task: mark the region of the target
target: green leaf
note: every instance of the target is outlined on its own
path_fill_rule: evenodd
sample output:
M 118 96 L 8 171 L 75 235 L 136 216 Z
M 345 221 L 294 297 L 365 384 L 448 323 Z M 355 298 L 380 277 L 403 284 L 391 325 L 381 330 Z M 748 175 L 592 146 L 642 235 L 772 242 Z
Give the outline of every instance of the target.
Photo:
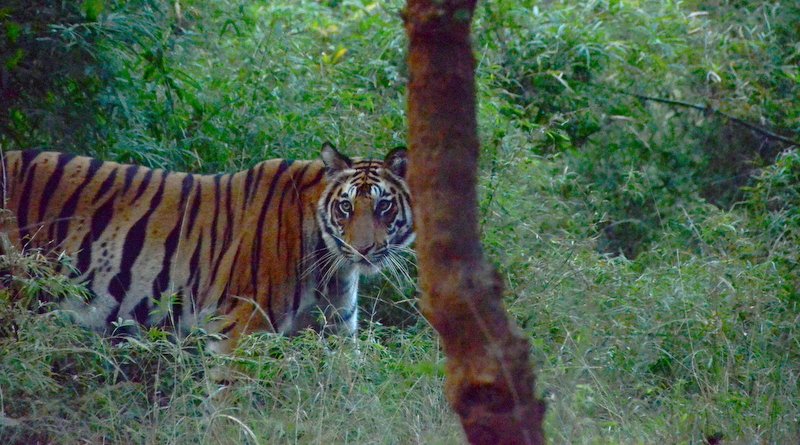
M 81 9 L 85 17 L 90 21 L 95 21 L 99 16 L 102 12 L 104 8 L 104 0 L 84 0 Z
M 14 70 L 19 63 L 25 56 L 25 51 L 19 47 L 14 53 L 5 63 L 6 68 L 10 71 Z
M 16 427 L 21 425 L 21 422 L 18 420 L 13 418 L 2 416 L 0 416 L 0 426 L 9 427 Z
M 7 38 L 9 43 L 16 43 L 21 33 L 21 25 L 15 22 L 6 22 L 6 32 Z

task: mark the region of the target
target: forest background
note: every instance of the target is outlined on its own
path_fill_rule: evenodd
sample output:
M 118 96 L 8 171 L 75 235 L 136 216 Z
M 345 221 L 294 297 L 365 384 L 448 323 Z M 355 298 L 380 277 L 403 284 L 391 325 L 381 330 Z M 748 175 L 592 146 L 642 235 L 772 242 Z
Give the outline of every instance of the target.
M 726 114 L 795 140 L 800 138 L 800 4 L 788 1 L 496 1 L 479 2 L 473 27 L 482 150 L 480 213 L 486 250 L 508 283 L 507 307 L 531 339 L 538 393 L 548 402 L 545 435 L 555 443 L 796 443 L 800 434 L 800 156 L 797 147 L 726 118 Z M 352 155 L 382 156 L 387 148 L 406 143 L 406 40 L 400 16 L 403 1 L 85 0 L 4 0 L 0 6 L 0 148 L 4 150 L 46 148 L 182 171 L 231 173 L 271 157 L 314 158 L 325 139 Z M 37 295 L 67 298 L 81 290 L 53 273 L 37 255 L 8 260 L 27 271 L 16 277 L 25 299 L 0 298 L 0 443 L 460 443 L 460 428 L 441 395 L 443 360 L 433 331 L 417 313 L 413 280 L 392 275 L 369 280 L 362 290 L 362 325 L 357 351 L 333 338 L 252 336 L 233 357 L 210 356 L 194 348 L 204 332 L 176 342 L 160 329 L 122 342 L 102 338 L 41 309 Z M 221 368 L 237 376 L 224 391 L 211 374 Z

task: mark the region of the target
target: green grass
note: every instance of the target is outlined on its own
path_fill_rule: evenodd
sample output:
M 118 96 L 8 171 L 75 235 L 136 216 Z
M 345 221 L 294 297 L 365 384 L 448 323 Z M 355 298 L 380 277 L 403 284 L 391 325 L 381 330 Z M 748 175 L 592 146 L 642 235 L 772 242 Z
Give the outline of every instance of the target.
M 358 343 L 358 350 L 335 339 L 322 339 L 313 334 L 290 339 L 269 335 L 250 338 L 235 357 L 209 356 L 196 347 L 204 337 L 201 333 L 175 343 L 154 330 L 147 337 L 113 345 L 52 316 L 35 316 L 20 323 L 14 344 L 1 358 L 4 418 L 3 443 L 31 443 L 34 439 L 59 443 L 104 442 L 119 443 L 386 443 L 456 441 L 459 433 L 439 389 L 441 382 L 440 357 L 429 335 L 379 328 Z M 221 386 L 218 376 L 224 375 L 229 384 Z
M 800 8 L 792 2 L 704 1 L 511 2 L 479 2 L 474 29 L 482 151 L 480 201 L 485 249 L 508 283 L 507 307 L 531 340 L 539 394 L 547 401 L 546 436 L 554 443 L 702 443 L 706 437 L 722 435 L 726 443 L 796 443 L 800 435 L 800 344 L 797 333 L 800 299 L 800 153 L 720 118 L 677 107 L 640 101 L 618 90 L 708 105 L 796 139 L 800 138 Z M 351 154 L 380 156 L 406 139 L 405 88 L 408 76 L 399 1 L 178 1 L 143 0 L 74 6 L 48 0 L 36 0 L 49 14 L 34 15 L 19 2 L 0 12 L 0 60 L 9 79 L 23 86 L 0 114 L 0 146 L 3 150 L 42 146 L 166 168 L 204 172 L 234 171 L 271 157 L 312 158 L 326 139 Z M 0 299 L 0 442 L 5 443 L 392 443 L 461 443 L 461 432 L 442 395 L 444 361 L 435 336 L 414 307 L 414 285 L 376 277 L 363 286 L 361 336 L 355 344 L 311 334 L 289 339 L 267 335 L 251 337 L 233 357 L 208 356 L 201 347 L 209 335 L 200 331 L 180 341 L 157 329 L 130 340 L 104 338 L 72 325 L 46 301 L 77 297 L 81 290 L 57 276 L 36 255 L 2 257 L 2 267 L 14 266 L 22 299 Z

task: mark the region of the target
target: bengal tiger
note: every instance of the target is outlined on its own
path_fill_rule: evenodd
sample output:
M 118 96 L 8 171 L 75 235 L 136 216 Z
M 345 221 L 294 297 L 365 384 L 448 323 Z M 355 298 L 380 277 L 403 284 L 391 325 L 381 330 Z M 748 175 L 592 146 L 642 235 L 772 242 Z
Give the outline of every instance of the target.
M 0 218 L 0 230 L 17 250 L 37 249 L 72 255 L 72 277 L 86 286 L 92 296 L 85 302 L 63 303 L 79 324 L 104 331 L 120 320 L 132 320 L 146 327 L 168 322 L 179 328 L 198 325 L 204 320 L 213 319 L 210 330 L 224 338 L 211 348 L 229 353 L 244 334 L 265 330 L 290 335 L 309 328 L 355 336 L 357 328 L 357 298 L 359 277 L 398 262 L 395 257 L 415 240 L 407 177 L 406 149 L 399 147 L 389 152 L 384 160 L 350 159 L 328 143 L 323 144 L 319 160 L 294 161 L 281 159 L 266 160 L 250 169 L 230 174 L 205 175 L 171 172 L 55 152 L 11 151 L 2 155 L 2 209 L 11 217 Z M 153 310 L 166 300 L 171 311 Z

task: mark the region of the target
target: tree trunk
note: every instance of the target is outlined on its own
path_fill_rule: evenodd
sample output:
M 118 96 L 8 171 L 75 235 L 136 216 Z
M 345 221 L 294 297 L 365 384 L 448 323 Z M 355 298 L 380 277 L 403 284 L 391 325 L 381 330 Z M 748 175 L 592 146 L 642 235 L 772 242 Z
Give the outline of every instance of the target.
M 410 161 L 409 183 L 413 200 L 423 314 L 440 334 L 447 359 L 445 393 L 451 405 L 460 418 L 468 440 L 476 444 L 542 444 L 544 440 L 541 427 L 545 404 L 534 395 L 534 376 L 529 361 L 529 342 L 509 318 L 502 304 L 503 284 L 497 272 L 485 261 L 479 238 L 476 183 L 479 147 L 475 109 L 474 65 L 469 33 L 476 0 L 409 0 L 404 16 L 406 30 L 410 41 L 409 58 L 410 80 L 408 98 Z

